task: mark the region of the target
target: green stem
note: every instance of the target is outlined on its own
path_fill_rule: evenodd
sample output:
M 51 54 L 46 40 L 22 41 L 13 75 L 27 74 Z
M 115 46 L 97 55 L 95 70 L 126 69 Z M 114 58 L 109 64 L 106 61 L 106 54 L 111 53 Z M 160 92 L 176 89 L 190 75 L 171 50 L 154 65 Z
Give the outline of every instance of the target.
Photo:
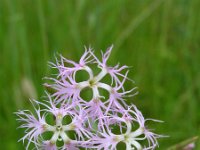
M 188 145 L 188 144 L 193 143 L 197 141 L 199 137 L 198 136 L 194 136 L 196 137 L 193 137 L 184 141 L 182 141 L 182 142 L 168 148 L 167 150 L 179 150 L 183 148 Z

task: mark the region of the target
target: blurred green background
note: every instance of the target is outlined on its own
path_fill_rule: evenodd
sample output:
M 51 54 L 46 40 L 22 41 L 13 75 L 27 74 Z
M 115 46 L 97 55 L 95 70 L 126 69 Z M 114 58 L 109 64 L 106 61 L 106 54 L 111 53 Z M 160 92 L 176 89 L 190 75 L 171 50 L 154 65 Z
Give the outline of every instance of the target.
M 199 8 L 200 4 L 200 0 L 101 0 L 70 0 L 66 1 L 62 0 L 58 1 L 54 0 L 0 0 L 0 141 L 2 150 L 9 150 L 24 149 L 22 143 L 17 143 L 17 141 L 23 134 L 21 130 L 17 130 L 16 118 L 13 113 L 19 109 L 32 109 L 28 99 L 33 98 L 40 99 L 44 94 L 43 77 L 50 75 L 52 71 L 47 64 L 48 61 L 54 61 L 54 55 L 58 52 L 71 59 L 78 60 L 84 50 L 84 45 L 93 47 L 98 54 L 112 44 L 115 44 L 111 57 L 111 64 L 119 63 L 132 66 L 129 77 L 135 80 L 135 85 L 139 87 L 139 93 L 132 102 L 136 104 L 146 117 L 156 118 L 165 121 L 165 123 L 159 124 L 155 124 L 156 132 L 171 136 L 160 140 L 160 149 L 164 150 L 168 147 L 189 138 L 200 134 L 200 35 L 200 12 Z M 199 145 L 196 149 L 200 149 Z

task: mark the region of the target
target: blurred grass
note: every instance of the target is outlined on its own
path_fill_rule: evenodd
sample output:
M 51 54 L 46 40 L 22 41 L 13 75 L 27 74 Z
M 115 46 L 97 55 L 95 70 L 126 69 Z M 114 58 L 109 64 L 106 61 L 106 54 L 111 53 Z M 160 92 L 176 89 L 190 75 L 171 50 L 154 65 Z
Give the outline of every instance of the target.
M 0 0 L 0 138 L 1 148 L 6 150 L 23 149 L 22 143 L 17 143 L 17 141 L 22 135 L 22 130 L 16 130 L 17 126 L 13 112 L 19 109 L 31 109 L 28 97 L 39 98 L 44 94 L 42 83 L 44 84 L 43 77 L 51 74 L 51 70 L 47 65 L 47 61 L 53 61 L 56 53 L 62 53 L 65 57 L 77 60 L 82 54 L 84 45 L 88 46 L 91 45 L 98 54 L 100 49 L 104 50 L 113 43 L 115 45 L 111 59 L 111 63 L 121 62 L 121 64 L 126 64 L 133 67 L 130 73 L 129 77 L 135 80 L 140 92 L 133 101 L 144 112 L 145 116 L 160 119 L 166 122 L 162 124 L 156 125 L 156 131 L 170 136 L 170 138 L 160 140 L 160 149 L 164 149 L 189 138 L 200 134 L 200 73 L 199 69 L 200 63 L 200 13 L 199 8 L 200 4 L 200 0 L 137 0 L 131 1 L 115 0 L 105 1 L 74 0 L 64 1 L 46 0 L 42 1 L 38 0 Z M 196 149 L 200 149 L 199 145 Z

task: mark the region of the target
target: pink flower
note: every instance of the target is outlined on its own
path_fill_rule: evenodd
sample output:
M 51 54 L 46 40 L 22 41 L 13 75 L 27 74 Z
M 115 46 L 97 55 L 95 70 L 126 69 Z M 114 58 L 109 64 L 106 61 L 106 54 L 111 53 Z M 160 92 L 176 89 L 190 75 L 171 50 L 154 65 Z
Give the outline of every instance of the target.
M 92 58 L 91 52 L 92 53 L 91 49 L 87 50 L 85 47 L 85 51 L 84 53 L 80 59 L 78 63 L 71 60 L 64 58 L 61 54 L 60 57 L 60 62 L 56 57 L 56 64 L 55 64 L 51 62 L 50 61 L 50 66 L 51 64 L 52 68 L 55 68 L 59 70 L 58 78 L 59 77 L 68 78 L 68 76 L 69 76 L 76 73 L 79 70 L 88 70 L 87 66 L 85 66 L 89 63 L 91 63 L 95 60 L 93 59 Z M 67 63 L 70 66 L 66 66 Z
M 33 105 L 36 113 L 34 114 L 33 114 L 29 111 L 20 111 L 16 113 L 19 118 L 18 120 L 23 124 L 19 127 L 22 128 L 26 128 L 25 132 L 25 136 L 20 140 L 24 140 L 22 141 L 28 140 L 28 145 L 27 143 L 26 149 L 28 149 L 30 144 L 31 143 L 35 144 L 35 147 L 38 148 L 54 150 L 55 150 L 60 148 L 56 146 L 57 141 L 61 140 L 65 143 L 62 148 L 68 149 L 67 148 L 69 143 L 78 143 L 79 146 L 92 136 L 93 133 L 90 132 L 86 126 L 88 120 L 87 119 L 87 115 L 84 110 L 80 106 L 76 105 L 76 108 L 73 106 L 60 105 L 59 107 L 55 104 L 53 102 L 50 96 L 50 95 L 47 94 L 48 101 L 44 102 L 40 102 L 35 100 L 32 102 L 35 102 L 38 107 L 37 108 Z M 54 125 L 51 125 L 46 122 L 46 117 L 49 113 L 53 115 L 55 119 L 54 121 Z M 43 140 L 43 133 L 45 133 L 46 132 L 52 132 L 53 134 L 51 138 L 47 140 Z M 72 118 L 72 122 L 68 124 L 63 124 L 63 120 L 65 116 L 69 116 Z M 69 131 L 75 131 L 76 135 L 75 134 L 76 140 L 70 138 L 67 133 Z M 40 106 L 44 107 L 41 111 Z M 34 116 L 36 115 L 37 117 Z
M 121 84 L 121 82 L 119 78 L 120 77 L 124 77 L 126 78 L 124 74 L 120 72 L 124 71 L 123 70 L 128 68 L 128 66 L 121 66 L 120 68 L 119 64 L 118 64 L 113 67 L 108 66 L 107 62 L 110 56 L 113 46 L 113 45 L 111 46 L 107 49 L 105 53 L 102 52 L 102 61 L 101 61 L 92 53 L 91 53 L 95 59 L 100 69 L 101 67 L 103 73 L 104 72 L 110 74 L 110 75 L 112 79 L 112 85 L 114 80 L 115 83 Z
M 64 144 L 64 147 L 63 145 L 62 150 L 79 150 L 79 148 L 82 144 L 81 142 L 81 144 L 75 140 L 71 140 L 70 142 Z
M 75 103 L 79 101 L 81 99 L 80 96 L 81 89 L 85 87 L 79 87 L 79 86 L 76 82 L 72 77 L 71 75 L 69 76 L 68 77 L 69 80 L 67 80 L 63 78 L 62 78 L 59 80 L 52 78 L 48 78 L 56 83 L 50 85 L 48 84 L 44 84 L 47 86 L 53 89 L 54 91 L 55 89 L 55 93 L 51 96 L 53 96 L 55 100 L 55 103 L 60 104 L 58 103 L 63 103 L 63 102 L 67 104 L 68 105 L 70 103 Z M 71 101 L 72 100 L 74 101 Z
M 135 87 L 127 91 L 124 84 L 127 81 L 131 81 L 128 77 L 128 67 L 116 65 L 112 67 L 107 64 L 109 58 L 113 47 L 111 45 L 104 54 L 103 51 L 101 60 L 97 58 L 92 50 L 86 50 L 78 62 L 73 61 L 60 56 L 60 60 L 56 59 L 56 63 L 50 63 L 50 65 L 58 70 L 57 78 L 45 78 L 51 81 L 51 84 L 45 83 L 46 86 L 54 91 L 51 95 L 47 93 L 47 97 L 46 101 L 42 102 L 34 100 L 34 106 L 35 114 L 27 110 L 17 112 L 18 120 L 22 123 L 20 128 L 25 128 L 25 135 L 20 140 L 24 141 L 28 139 L 28 143 L 25 148 L 28 149 L 30 144 L 33 143 L 36 149 L 53 150 L 78 150 L 79 148 L 103 150 L 117 150 L 118 143 L 123 142 L 126 146 L 126 150 L 130 150 L 134 149 L 141 150 L 146 150 L 155 149 L 158 145 L 157 139 L 165 136 L 156 134 L 146 127 L 146 121 L 150 120 L 160 122 L 160 121 L 152 119 L 145 119 L 142 114 L 135 105 L 129 106 L 126 102 L 126 97 L 132 97 L 138 92 L 135 92 Z M 75 79 L 77 71 L 85 71 L 89 74 L 89 78 L 87 80 L 79 82 Z M 84 88 L 90 88 L 92 91 L 92 97 L 90 101 L 85 100 L 80 94 Z M 50 114 L 54 116 L 54 123 L 49 125 L 46 117 Z M 112 132 L 112 126 L 118 126 L 121 134 L 116 134 Z M 71 117 L 71 122 L 65 125 L 63 121 L 66 116 Z M 107 100 L 105 97 L 100 91 L 100 89 L 106 90 L 109 94 Z M 52 136 L 48 139 L 44 139 L 44 132 L 51 132 Z M 96 64 L 101 70 L 96 74 L 93 72 L 93 67 Z M 111 76 L 111 83 L 103 80 L 107 76 Z M 74 131 L 74 138 L 70 138 L 69 131 Z M 58 141 L 62 141 L 64 143 L 60 147 L 56 146 Z M 147 144 L 142 144 L 146 142 Z
M 45 128 L 47 125 L 46 121 L 45 120 L 45 115 L 42 115 L 41 117 L 41 110 L 34 107 L 35 112 L 37 116 L 36 118 L 31 112 L 27 110 L 21 111 L 16 112 L 16 114 L 19 118 L 17 120 L 23 123 L 18 127 L 21 128 L 26 128 L 25 135 L 18 141 L 21 141 L 22 140 L 24 144 L 25 139 L 28 139 L 27 150 L 31 142 L 37 144 L 40 137 L 43 132 L 45 132 Z
M 116 115 L 109 114 L 109 116 L 103 118 L 104 123 L 101 127 L 101 130 L 99 130 L 97 136 L 93 136 L 93 137 L 90 143 L 92 144 L 91 148 L 95 148 L 100 150 L 102 149 L 107 150 L 105 149 L 116 150 L 117 147 L 116 147 L 119 142 L 122 142 L 126 144 L 126 149 L 129 150 L 137 148 L 135 149 L 155 149 L 155 147 L 159 145 L 158 144 L 157 139 L 163 137 L 163 136 L 154 133 L 147 129 L 145 125 L 145 120 L 141 113 L 136 107 L 136 106 L 132 105 L 127 111 L 120 115 L 120 111 L 119 114 L 114 114 Z M 112 133 L 111 127 L 112 125 L 119 126 L 120 130 L 120 134 L 116 134 Z M 147 141 L 149 145 L 143 145 L 142 147 L 141 141 Z M 139 125 L 138 129 L 134 130 L 133 131 L 133 126 L 137 126 Z M 126 133 L 122 132 L 122 128 L 126 129 Z M 126 126 L 125 127 L 121 124 L 126 124 Z
M 40 147 L 38 147 L 44 150 L 57 150 L 57 148 L 56 143 L 52 143 L 51 141 L 44 141 Z
M 127 106 L 124 99 L 129 94 L 136 88 L 126 91 L 124 88 L 124 83 L 127 79 L 128 70 L 125 74 L 120 73 L 123 69 L 128 68 L 124 66 L 119 68 L 118 69 L 118 65 L 112 68 L 107 66 L 107 61 L 110 55 L 112 49 L 112 45 L 106 52 L 104 55 L 102 52 L 102 61 L 101 63 L 90 49 L 85 51 L 84 55 L 80 59 L 79 63 L 66 59 L 62 56 L 60 61 L 61 63 L 57 60 L 57 65 L 52 65 L 59 70 L 58 79 L 48 78 L 54 82 L 54 84 L 47 84 L 45 85 L 51 88 L 56 91 L 51 95 L 55 99 L 55 103 L 63 103 L 63 102 L 67 105 L 71 104 L 69 103 L 73 103 L 84 106 L 86 110 L 90 114 L 92 118 L 96 118 L 101 117 L 111 109 L 123 109 Z M 80 82 L 76 82 L 75 76 L 78 70 L 85 70 L 90 76 L 88 80 Z M 93 92 L 93 98 L 88 102 L 81 98 L 80 93 L 85 88 L 91 88 Z M 110 93 L 109 99 L 105 100 L 107 102 L 102 102 L 102 100 L 105 97 L 99 93 L 99 87 L 106 90 Z M 88 65 L 97 63 L 101 71 L 95 76 L 92 68 Z M 106 83 L 100 82 L 108 73 L 112 78 L 112 84 L 110 85 Z M 72 65 L 66 68 L 66 62 Z M 123 79 L 121 82 L 118 76 L 122 77 Z

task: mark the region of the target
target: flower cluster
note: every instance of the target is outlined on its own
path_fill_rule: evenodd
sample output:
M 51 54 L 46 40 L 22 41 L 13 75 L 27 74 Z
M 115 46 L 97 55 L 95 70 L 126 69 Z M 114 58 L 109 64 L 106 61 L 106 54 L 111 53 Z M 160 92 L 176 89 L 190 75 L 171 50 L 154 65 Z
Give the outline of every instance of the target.
M 56 59 L 56 63 L 50 63 L 51 67 L 57 69 L 58 73 L 55 78 L 46 78 L 50 81 L 44 85 L 52 90 L 54 92 L 50 94 L 46 92 L 47 98 L 44 102 L 33 100 L 32 101 L 35 113 L 33 113 L 28 110 L 15 112 L 21 124 L 20 128 L 25 128 L 25 135 L 19 140 L 25 142 L 26 142 L 26 149 L 31 148 L 30 144 L 33 143 L 35 149 L 54 150 L 60 149 L 63 150 L 78 150 L 79 148 L 103 150 L 117 150 L 117 145 L 120 143 L 124 143 L 126 147 L 126 150 L 144 150 L 155 149 L 158 145 L 157 139 L 163 136 L 154 133 L 146 127 L 146 121 L 150 120 L 158 122 L 158 120 L 149 119 L 145 119 L 141 113 L 133 103 L 129 106 L 126 102 L 126 97 L 133 97 L 136 93 L 134 88 L 126 90 L 124 85 L 127 80 L 132 81 L 127 77 L 128 73 L 128 66 L 121 66 L 118 64 L 113 67 L 109 66 L 107 62 L 111 53 L 113 46 L 110 46 L 104 54 L 102 51 L 102 58 L 98 60 L 98 58 L 91 49 L 86 49 L 79 62 L 72 61 L 67 59 L 62 56 Z M 88 75 L 88 79 L 83 81 L 77 81 L 77 73 L 84 70 Z M 85 89 L 91 89 L 92 93 L 92 96 L 90 100 L 85 100 L 81 93 Z M 107 98 L 99 91 L 103 89 L 109 93 Z M 48 114 L 55 116 L 53 118 L 53 123 L 49 123 Z M 106 82 L 104 79 L 107 75 L 110 78 L 110 82 Z M 70 123 L 65 122 L 66 117 L 71 119 Z M 51 133 L 49 138 L 45 137 L 45 133 Z M 101 70 L 97 73 L 93 70 L 97 69 Z M 118 133 L 115 132 L 114 128 L 117 128 Z

